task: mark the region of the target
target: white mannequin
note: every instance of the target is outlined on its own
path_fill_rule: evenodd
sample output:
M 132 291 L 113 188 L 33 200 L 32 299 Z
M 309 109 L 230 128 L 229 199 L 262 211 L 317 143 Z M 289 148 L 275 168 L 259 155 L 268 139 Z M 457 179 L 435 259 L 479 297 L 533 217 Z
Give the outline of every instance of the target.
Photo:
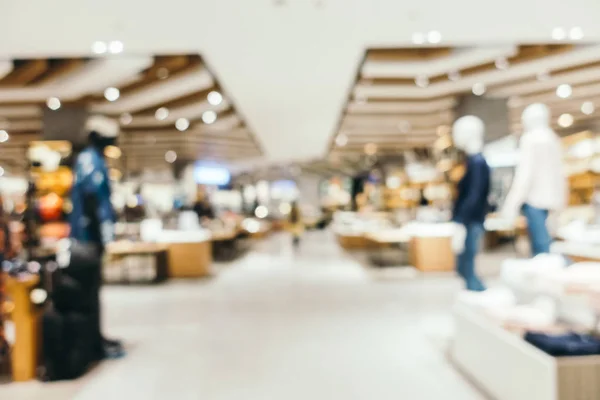
M 453 125 L 452 133 L 454 146 L 471 156 L 482 152 L 484 133 L 485 130 L 483 121 L 479 117 L 469 115 L 459 118 Z M 454 233 L 452 239 L 452 249 L 457 254 L 463 253 L 467 232 L 466 227 L 462 224 L 458 223 L 454 223 Z
M 502 216 L 513 223 L 519 214 L 521 207 L 524 203 L 547 210 L 559 210 L 565 207 L 567 198 L 567 185 L 563 167 L 562 146 L 558 137 L 550 126 L 550 112 L 546 104 L 536 103 L 527 107 L 522 113 L 522 124 L 524 131 L 520 141 L 519 160 L 512 186 L 506 199 L 502 211 Z

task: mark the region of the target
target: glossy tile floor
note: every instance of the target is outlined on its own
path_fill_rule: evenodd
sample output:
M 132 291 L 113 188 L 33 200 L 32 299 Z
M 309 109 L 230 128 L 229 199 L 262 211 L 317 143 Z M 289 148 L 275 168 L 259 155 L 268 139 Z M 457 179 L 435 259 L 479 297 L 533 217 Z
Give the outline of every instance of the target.
M 352 256 L 340 251 L 328 232 L 312 232 L 307 234 L 300 250 L 294 254 L 287 236 L 277 235 L 258 243 L 246 256 L 228 265 L 219 266 L 215 279 L 175 282 L 153 287 L 106 287 L 104 291 L 106 330 L 108 334 L 125 340 L 130 354 L 124 359 L 104 363 L 76 382 L 49 384 L 35 383 L 0 385 L 0 399 L 27 400 L 171 399 L 176 400 L 353 400 L 378 399 L 436 400 L 440 399 L 471 400 L 484 398 L 447 362 L 445 351 L 451 332 L 450 308 L 461 283 L 449 275 L 424 278 L 405 269 L 366 269 Z

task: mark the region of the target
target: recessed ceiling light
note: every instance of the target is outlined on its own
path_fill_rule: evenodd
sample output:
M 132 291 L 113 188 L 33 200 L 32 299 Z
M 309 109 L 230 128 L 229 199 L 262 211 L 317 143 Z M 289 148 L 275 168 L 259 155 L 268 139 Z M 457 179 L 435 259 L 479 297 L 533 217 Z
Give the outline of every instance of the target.
M 556 94 L 558 97 L 564 99 L 569 98 L 572 94 L 572 89 L 571 85 L 567 84 L 562 84 L 557 87 Z
M 169 112 L 168 108 L 164 107 L 161 107 L 157 109 L 155 113 L 155 118 L 160 121 L 162 121 L 168 118 Z
M 584 35 L 583 29 L 580 27 L 574 27 L 570 29 L 569 34 L 569 38 L 572 40 L 579 40 L 583 39 Z
M 169 163 L 174 163 L 177 159 L 177 154 L 175 151 L 171 150 L 170 150 L 165 153 L 165 161 L 167 161 Z
M 92 45 L 92 49 L 93 53 L 98 54 L 103 54 L 107 52 L 108 48 L 108 46 L 106 42 L 100 41 L 95 41 Z
M 416 85 L 422 88 L 424 88 L 428 86 L 430 82 L 428 77 L 423 75 L 422 75 L 415 77 L 415 81 Z
M 509 62 L 507 58 L 505 57 L 501 57 L 497 59 L 496 58 L 495 64 L 496 68 L 501 70 L 505 70 L 509 68 Z
M 536 77 L 538 81 L 545 81 L 550 79 L 551 75 L 550 76 L 550 71 L 546 70 L 539 72 Z
M 367 155 L 374 155 L 377 151 L 377 145 L 374 143 L 369 143 L 365 145 L 364 150 Z
M 572 115 L 568 113 L 566 113 L 561 115 L 558 119 L 558 123 L 560 127 L 567 128 L 573 125 L 574 121 L 574 119 Z
M 108 87 L 110 88 L 105 89 L 104 94 L 105 99 L 111 102 L 113 102 L 117 100 L 120 96 L 120 92 L 118 88 L 112 87 Z
M 412 36 L 412 40 L 413 44 L 419 44 L 417 45 L 424 44 L 426 39 L 425 34 L 424 34 L 420 32 L 414 32 Z
M 337 135 L 335 139 L 335 142 L 338 147 L 342 147 L 346 145 L 348 141 L 348 137 L 345 134 L 341 133 Z
M 478 82 L 473 85 L 472 90 L 473 94 L 477 96 L 481 96 L 486 92 L 486 88 L 484 83 Z
M 217 91 L 212 91 L 208 93 L 207 98 L 208 101 L 210 105 L 216 106 L 221 104 L 223 100 L 223 97 L 221 93 Z
M 114 54 L 118 54 L 122 53 L 124 49 L 124 43 L 118 40 L 114 40 L 116 41 L 111 41 L 108 46 L 108 49 L 110 53 Z
M 589 115 L 593 114 L 595 111 L 595 107 L 594 103 L 590 101 L 587 101 L 582 104 L 581 109 L 582 113 Z
M 60 100 L 56 97 L 52 97 L 48 98 L 46 103 L 48 108 L 54 111 L 60 109 L 61 105 L 61 104 Z
M 552 38 L 555 40 L 563 40 L 567 37 L 567 33 L 564 27 L 555 27 L 552 31 Z
M 177 130 L 182 131 L 184 131 L 188 129 L 190 125 L 190 123 L 188 119 L 184 118 L 178 118 L 175 124 Z
M 205 111 L 202 115 L 202 121 L 206 124 L 212 124 L 216 121 L 217 117 L 217 115 L 215 111 L 209 110 L 207 111 Z
M 124 113 L 119 117 L 121 124 L 125 125 L 129 125 L 133 120 L 133 118 L 131 114 L 129 113 Z
M 156 74 L 157 78 L 162 80 L 168 78 L 170 74 L 169 69 L 165 67 L 161 67 L 157 69 Z
M 455 82 L 461 79 L 461 76 L 460 71 L 456 70 L 455 70 L 448 72 L 448 77 L 451 81 Z
M 4 143 L 4 142 L 8 141 L 9 137 L 9 135 L 6 130 L 0 130 L 0 143 Z
M 441 42 L 442 38 L 442 36 L 440 32 L 435 30 L 428 32 L 427 37 L 427 41 L 432 44 L 437 44 Z
M 398 128 L 400 131 L 400 132 L 405 134 L 410 132 L 412 127 L 411 123 L 408 121 L 407 120 L 403 120 L 398 124 Z

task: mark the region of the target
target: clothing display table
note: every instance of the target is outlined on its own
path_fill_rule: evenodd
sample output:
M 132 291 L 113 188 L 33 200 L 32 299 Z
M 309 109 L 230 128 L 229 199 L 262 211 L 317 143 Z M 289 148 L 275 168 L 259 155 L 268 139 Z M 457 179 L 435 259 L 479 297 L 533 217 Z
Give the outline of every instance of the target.
M 562 357 L 552 357 L 528 343 L 520 336 L 507 330 L 495 323 L 488 317 L 465 305 L 457 304 L 454 309 L 455 333 L 451 353 L 452 361 L 482 389 L 493 398 L 497 400 L 580 400 L 597 398 L 600 391 L 600 356 Z
M 559 241 L 553 243 L 551 246 L 551 252 L 557 254 L 562 254 L 569 257 L 574 261 L 600 261 L 600 243 L 585 243 L 570 241 Z
M 405 264 L 408 262 L 408 249 L 411 238 L 404 228 L 396 228 L 394 229 L 385 229 L 380 231 L 365 233 L 365 238 L 369 243 L 368 248 L 371 249 L 369 253 L 371 262 L 377 265 L 382 266 L 390 264 L 392 265 Z M 389 257 L 391 262 L 385 261 Z
M 39 276 L 30 276 L 22 279 L 8 276 L 5 283 L 8 296 L 12 301 L 14 305 L 9 323 L 13 327 L 6 330 L 7 337 L 14 336 L 11 353 L 12 377 L 14 381 L 28 381 L 36 378 L 36 372 L 39 348 L 39 314 L 30 300 L 30 291 L 39 284 Z M 10 330 L 14 332 L 7 332 Z
M 158 242 L 167 246 L 169 250 L 168 253 L 169 276 L 175 278 L 188 278 L 205 277 L 211 275 L 212 259 L 212 248 L 211 235 L 210 231 L 203 229 L 186 231 L 178 230 L 163 230 L 158 237 Z
M 113 242 L 107 251 L 109 258 L 108 262 L 103 266 L 103 274 L 104 280 L 108 283 L 158 283 L 167 279 L 169 274 L 168 265 L 168 256 L 169 246 L 165 244 L 141 242 L 120 241 L 122 242 Z

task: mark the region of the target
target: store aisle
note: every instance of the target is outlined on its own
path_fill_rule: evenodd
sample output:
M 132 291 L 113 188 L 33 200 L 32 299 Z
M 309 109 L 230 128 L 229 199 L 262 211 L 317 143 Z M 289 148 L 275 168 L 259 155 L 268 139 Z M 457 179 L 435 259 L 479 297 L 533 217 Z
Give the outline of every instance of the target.
M 398 277 L 384 279 L 361 266 L 337 247 L 327 232 L 309 233 L 298 254 L 294 255 L 288 237 L 279 234 L 262 242 L 243 259 L 219 268 L 217 278 L 202 281 L 174 282 L 158 287 L 107 287 L 104 293 L 107 332 L 125 340 L 129 348 L 128 358 L 104 363 L 78 382 L 51 384 L 0 385 L 0 398 L 13 399 L 79 400 L 122 399 L 289 400 L 440 399 L 473 400 L 482 398 L 452 367 L 445 358 L 444 350 L 450 327 L 449 310 L 453 294 L 460 286 L 458 281 L 449 277 L 430 279 Z

